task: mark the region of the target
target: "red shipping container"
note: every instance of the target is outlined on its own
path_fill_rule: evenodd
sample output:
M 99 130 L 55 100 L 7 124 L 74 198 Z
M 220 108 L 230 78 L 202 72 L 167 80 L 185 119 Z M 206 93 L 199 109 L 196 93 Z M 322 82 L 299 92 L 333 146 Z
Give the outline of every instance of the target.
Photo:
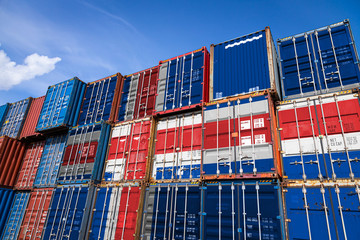
M 1 148 L 6 149 L 1 153 L 0 160 L 0 186 L 5 187 L 13 187 L 15 183 L 17 175 L 21 165 L 25 151 L 25 143 L 19 141 L 15 139 L 6 137 L 1 137 L 2 141 Z
M 150 154 L 151 145 L 149 145 L 153 126 L 152 121 L 149 118 L 118 124 L 113 127 L 110 145 L 108 152 L 108 157 L 105 168 L 103 180 L 113 182 L 113 181 L 144 180 L 148 179 L 148 165 L 149 159 L 148 155 Z
M 37 189 L 32 192 L 31 193 L 30 199 L 24 215 L 24 219 L 20 228 L 19 239 L 25 240 L 27 239 L 31 240 L 36 239 L 41 239 L 42 233 L 47 216 L 47 214 L 51 200 L 53 189 L 51 188 L 46 188 L 42 189 Z
M 35 132 L 35 130 L 39 117 L 42 107 L 44 102 L 45 96 L 43 96 L 38 98 L 34 98 L 29 109 L 26 119 L 23 126 L 22 131 L 20 135 L 20 139 L 23 138 L 37 137 L 41 135 L 40 133 Z
M 30 190 L 33 188 L 33 184 L 37 170 L 42 154 L 45 143 L 45 141 L 41 141 L 37 142 L 34 142 L 29 144 L 26 148 L 26 149 L 22 165 L 15 185 L 15 189 L 22 190 Z

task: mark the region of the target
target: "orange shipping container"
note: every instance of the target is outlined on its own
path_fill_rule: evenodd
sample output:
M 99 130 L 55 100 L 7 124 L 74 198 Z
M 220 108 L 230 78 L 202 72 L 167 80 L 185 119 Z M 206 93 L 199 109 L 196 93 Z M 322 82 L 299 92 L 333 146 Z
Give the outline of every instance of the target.
M 41 135 L 40 133 L 36 133 L 35 130 L 39 117 L 42 107 L 44 102 L 45 96 L 43 96 L 38 98 L 34 98 L 32 102 L 25 120 L 24 125 L 22 129 L 22 131 L 20 135 L 20 139 L 23 138 L 37 137 Z

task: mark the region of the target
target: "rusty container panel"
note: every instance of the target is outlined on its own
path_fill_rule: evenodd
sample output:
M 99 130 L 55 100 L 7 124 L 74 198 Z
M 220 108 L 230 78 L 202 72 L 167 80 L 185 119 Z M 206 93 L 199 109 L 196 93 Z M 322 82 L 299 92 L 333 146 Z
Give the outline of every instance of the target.
M 334 180 L 349 178 L 353 180 L 360 178 L 360 106 L 358 92 L 345 91 L 332 94 L 326 94 L 288 101 L 280 102 L 277 108 L 281 139 L 281 144 L 283 155 L 284 174 L 290 179 L 296 179 L 303 180 L 316 179 L 321 180 L 330 178 Z
M 152 120 L 149 118 L 145 118 L 145 119 L 122 123 L 115 125 L 112 130 L 112 134 L 108 151 L 108 157 L 107 159 L 103 177 L 103 181 L 110 182 L 146 180 L 149 174 L 148 171 L 150 159 L 149 157 L 151 150 L 151 137 L 152 129 L 154 125 Z
M 35 179 L 35 177 L 40 161 L 45 143 L 45 141 L 41 141 L 37 142 L 34 142 L 27 145 L 26 148 L 21 168 L 20 169 L 17 180 L 15 185 L 15 189 L 20 190 L 30 190 L 33 188 L 33 184 Z
M 1 137 L 3 138 L 3 142 L 0 147 L 5 149 L 0 157 L 0 186 L 13 187 L 15 184 L 18 173 L 22 162 L 25 151 L 26 144 L 15 139 L 6 137 Z
M 36 189 L 32 191 L 30 197 L 29 202 L 25 211 L 24 219 L 20 228 L 19 239 L 26 240 L 40 239 L 41 238 L 48 211 L 51 200 L 53 189 L 51 188 L 46 188 L 42 189 Z
M 78 121 L 78 125 L 82 125 L 86 124 L 95 123 L 103 120 L 105 121 L 114 122 L 114 118 L 118 107 L 121 94 L 121 90 L 123 78 L 121 74 L 118 73 L 87 84 L 83 100 L 82 101 L 82 105 L 80 109 L 80 113 Z
M 20 139 L 23 138 L 32 138 L 37 137 L 41 135 L 40 133 L 35 132 L 35 130 L 40 113 L 44 102 L 45 96 L 43 96 L 38 98 L 34 98 L 31 104 L 27 115 L 25 121 L 20 135 Z
M 92 221 L 89 234 L 89 239 L 138 239 L 140 230 L 139 225 L 142 214 L 142 206 L 144 195 L 145 186 L 137 185 L 127 185 L 110 187 L 106 186 L 97 188 L 97 196 L 95 206 L 93 210 Z
M 282 167 L 279 148 L 280 144 L 278 134 L 276 130 L 277 124 L 275 115 L 274 98 L 272 94 L 267 91 L 263 91 L 254 94 L 240 95 L 236 97 L 220 100 L 207 104 L 203 110 L 203 136 L 202 177 L 205 179 L 219 179 L 223 178 L 227 179 L 236 178 L 242 179 L 253 178 L 273 178 L 282 175 Z
M 175 116 L 160 119 L 157 124 L 153 167 L 151 176 L 153 180 L 175 180 L 173 179 L 190 181 L 192 179 L 200 179 L 201 156 L 202 134 L 202 116 L 201 111 L 191 112 L 192 113 L 179 114 Z
M 157 90 L 157 82 L 158 78 L 159 66 L 157 66 L 129 75 L 125 76 L 123 85 L 120 105 L 119 109 L 119 113 L 117 117 L 118 122 L 136 119 L 139 119 L 153 115 L 155 105 L 155 101 Z

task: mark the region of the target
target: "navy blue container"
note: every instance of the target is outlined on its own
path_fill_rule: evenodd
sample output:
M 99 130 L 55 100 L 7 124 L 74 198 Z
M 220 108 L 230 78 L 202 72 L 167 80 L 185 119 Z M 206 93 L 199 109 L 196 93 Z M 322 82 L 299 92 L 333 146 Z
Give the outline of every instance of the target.
M 209 54 L 206 48 L 204 47 L 200 49 L 189 53 L 160 62 L 159 76 L 155 106 L 155 112 L 159 113 L 192 107 L 208 101 L 209 97 L 209 79 L 208 75 L 209 67 Z
M 86 89 L 79 116 L 78 125 L 81 125 L 98 122 L 103 120 L 113 122 L 117 105 L 119 100 L 121 82 L 122 78 L 121 74 L 117 73 L 108 77 L 92 82 L 87 84 Z
M 38 188 L 55 187 L 58 175 L 59 169 L 60 169 L 63 155 L 67 138 L 67 135 L 56 135 L 58 136 L 49 137 L 47 138 L 37 171 L 34 182 L 33 187 Z
M 13 138 L 16 138 L 20 136 L 22 128 L 26 118 L 26 116 L 32 100 L 32 98 L 28 98 L 14 103 L 11 103 L 8 110 L 5 118 L 1 128 L 0 136 L 6 135 Z
M 280 91 L 280 83 L 278 68 L 278 61 L 275 46 L 271 35 L 270 28 L 266 27 L 265 29 L 250 34 L 217 44 L 212 44 L 210 48 L 210 99 L 217 99 L 238 94 L 268 89 Z
M 138 90 L 139 76 L 136 76 L 132 75 L 130 76 L 126 76 L 123 81 L 123 84 L 121 96 L 120 105 L 117 118 L 117 121 L 121 122 L 123 121 L 132 120 L 133 118 L 136 100 L 138 96 L 137 97 Z
M 8 216 L 9 211 L 12 205 L 13 200 L 15 195 L 15 192 L 11 189 L 0 188 L 0 237 L 2 233 L 5 226 L 6 221 Z
M 103 123 L 97 123 L 95 124 L 91 124 L 75 127 L 74 127 L 69 131 L 63 158 L 62 164 L 60 168 L 58 179 L 58 184 L 80 183 L 97 182 L 101 181 L 107 149 L 111 127 L 109 124 Z
M 311 31 L 278 40 L 278 44 L 281 61 L 281 68 L 283 95 L 284 100 L 345 90 L 360 86 L 360 70 L 359 59 L 348 19 L 342 22 L 338 23 Z
M 43 232 L 42 239 L 69 239 L 73 240 L 80 239 L 85 239 L 88 229 L 91 211 L 93 208 L 94 187 L 85 185 L 70 185 L 66 186 L 58 186 L 54 191 Z
M 340 184 L 315 182 L 310 184 L 299 184 L 296 186 L 289 186 L 283 190 L 284 203 L 286 207 L 286 220 L 288 239 L 357 239 L 360 234 L 359 224 L 360 226 L 359 183 L 338 183 Z
M 199 214 L 201 210 L 201 188 L 198 184 L 184 183 L 169 183 L 167 184 L 160 184 L 152 185 L 146 189 L 144 207 L 144 211 L 142 221 L 141 239 L 200 239 L 200 216 Z
M 5 118 L 10 105 L 8 102 L 7 104 L 0 106 L 0 130 L 1 130 L 3 122 Z
M 220 182 L 207 183 L 203 189 L 202 202 L 202 232 L 201 239 L 285 239 L 285 232 L 282 219 L 283 217 L 281 201 L 281 193 L 279 185 L 276 181 L 270 180 L 261 180 L 257 181 Z
M 60 83 L 59 83 L 48 88 L 42 109 L 39 118 L 36 128 L 37 132 L 53 131 L 58 129 L 70 127 L 75 126 L 77 122 L 86 84 L 80 80 L 76 77 Z
M 15 198 L 12 205 L 6 224 L 5 228 L 2 235 L 2 240 L 8 240 L 17 239 L 19 234 L 20 229 L 30 196 L 30 192 L 19 192 L 15 194 Z

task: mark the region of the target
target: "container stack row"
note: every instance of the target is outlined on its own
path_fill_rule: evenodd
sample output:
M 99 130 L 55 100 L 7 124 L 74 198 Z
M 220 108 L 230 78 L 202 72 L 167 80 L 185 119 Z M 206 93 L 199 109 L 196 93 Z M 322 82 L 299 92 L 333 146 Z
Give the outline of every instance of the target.
M 356 239 L 360 233 L 355 226 L 360 223 L 360 166 L 360 106 L 359 93 L 360 71 L 358 57 L 349 24 L 347 20 L 326 27 L 278 40 L 278 55 L 269 27 L 244 36 L 210 46 L 210 54 L 205 47 L 160 62 L 154 67 L 123 76 L 119 73 L 86 84 L 76 77 L 49 87 L 44 97 L 30 98 L 0 107 L 0 212 L 0 239 L 281 239 Z

